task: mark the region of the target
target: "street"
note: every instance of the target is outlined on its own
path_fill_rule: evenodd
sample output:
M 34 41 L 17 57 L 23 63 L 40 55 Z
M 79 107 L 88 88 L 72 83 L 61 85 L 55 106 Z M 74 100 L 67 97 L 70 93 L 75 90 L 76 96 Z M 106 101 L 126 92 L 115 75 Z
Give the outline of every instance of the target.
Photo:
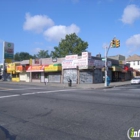
M 128 129 L 132 127 L 136 130 L 140 130 L 140 85 L 133 85 L 116 87 L 112 88 L 102 89 L 86 89 L 66 88 L 45 86 L 41 86 L 18 84 L 8 84 L 4 83 L 0 83 L 0 128 L 5 134 L 8 140 L 128 140 L 127 133 Z

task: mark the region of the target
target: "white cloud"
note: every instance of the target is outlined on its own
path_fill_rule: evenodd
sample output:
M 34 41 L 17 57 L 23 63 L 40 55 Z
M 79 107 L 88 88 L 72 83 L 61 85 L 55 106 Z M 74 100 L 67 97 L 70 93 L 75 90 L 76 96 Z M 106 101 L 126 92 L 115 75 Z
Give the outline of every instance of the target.
M 126 44 L 129 48 L 128 54 L 129 53 L 130 54 L 134 52 L 135 51 L 140 48 L 140 34 L 137 34 L 132 36 L 126 40 Z
M 33 53 L 37 53 L 42 49 L 40 48 L 35 48 L 33 51 Z
M 139 8 L 135 5 L 131 4 L 133 5 L 128 5 L 124 10 L 121 21 L 126 24 L 133 24 L 136 19 L 140 18 L 140 8 Z
M 25 16 L 26 20 L 23 26 L 24 31 L 25 30 L 30 30 L 34 31 L 38 33 L 42 32 L 45 27 L 49 27 L 54 25 L 54 23 L 52 19 L 44 15 L 38 15 L 32 16 L 28 13 L 26 13 L 26 18 Z
M 44 36 L 45 36 L 47 40 L 52 41 L 52 40 L 59 41 L 62 39 L 64 39 L 67 33 L 68 34 L 74 33 L 78 34 L 80 30 L 80 28 L 74 24 L 72 24 L 69 26 L 60 25 L 51 27 L 44 32 Z

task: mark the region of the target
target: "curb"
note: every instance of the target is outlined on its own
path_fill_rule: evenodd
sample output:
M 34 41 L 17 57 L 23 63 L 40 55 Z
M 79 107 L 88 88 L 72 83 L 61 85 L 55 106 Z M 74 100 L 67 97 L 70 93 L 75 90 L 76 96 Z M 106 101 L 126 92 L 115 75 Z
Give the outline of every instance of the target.
M 83 86 L 82 88 L 82 86 L 74 85 L 70 87 L 66 84 L 61 84 L 63 85 L 59 84 L 58 85 L 56 84 L 54 85 L 50 83 L 51 84 L 46 84 L 45 86 L 45 83 L 40 83 L 36 84 L 38 83 L 27 82 L 23 83 L 25 82 L 19 83 L 21 82 L 13 82 L 5 81 L 1 81 L 0 83 L 5 83 L 9 84 L 13 85 L 11 84 L 16 85 L 28 85 L 37 86 L 35 85 L 40 86 L 44 86 L 48 87 L 46 86 L 55 87 L 67 88 L 71 88 L 86 89 L 104 89 L 117 87 L 124 86 L 132 85 L 129 83 L 124 84 L 126 83 L 123 84 L 123 83 L 120 85 L 111 85 L 107 87 L 101 86 L 103 87 L 95 87 L 97 86 L 93 87 L 87 87 Z

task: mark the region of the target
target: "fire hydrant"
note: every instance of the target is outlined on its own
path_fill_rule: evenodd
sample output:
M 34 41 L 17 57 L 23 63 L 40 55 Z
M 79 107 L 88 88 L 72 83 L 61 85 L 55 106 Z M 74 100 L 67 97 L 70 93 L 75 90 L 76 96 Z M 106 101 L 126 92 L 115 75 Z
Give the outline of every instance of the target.
M 71 87 L 72 85 L 72 80 L 70 79 L 68 79 L 68 86 Z

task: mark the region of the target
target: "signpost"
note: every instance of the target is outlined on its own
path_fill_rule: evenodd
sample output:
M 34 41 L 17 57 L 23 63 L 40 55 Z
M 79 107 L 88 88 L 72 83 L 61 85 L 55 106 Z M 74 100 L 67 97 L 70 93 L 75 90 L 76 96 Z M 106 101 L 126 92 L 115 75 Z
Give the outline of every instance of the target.
M 11 63 L 14 58 L 14 43 L 7 42 L 3 42 L 3 80 L 6 81 L 6 77 L 5 66 L 5 61 L 7 63 Z

